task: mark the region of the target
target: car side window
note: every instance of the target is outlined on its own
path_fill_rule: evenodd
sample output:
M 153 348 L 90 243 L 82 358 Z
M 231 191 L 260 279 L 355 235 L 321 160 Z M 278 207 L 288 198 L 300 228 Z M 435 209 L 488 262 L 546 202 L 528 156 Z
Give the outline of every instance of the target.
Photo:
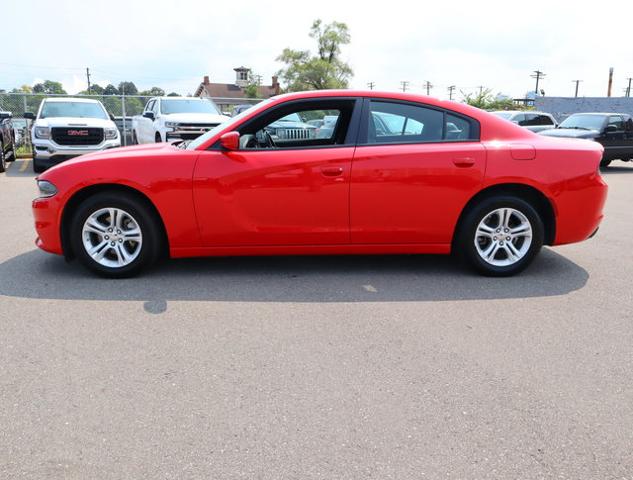
M 155 100 L 151 100 L 148 104 L 146 108 L 146 112 L 150 112 L 153 111 L 153 107 L 155 102 Z
M 449 141 L 466 140 L 473 140 L 474 136 L 472 130 L 471 122 L 461 117 L 447 113 L 445 116 L 445 140 Z
M 382 143 L 421 142 L 443 141 L 444 113 L 438 110 L 415 105 L 377 101 L 371 101 L 370 106 L 368 132 L 368 143 Z
M 527 125 L 526 120 L 527 122 L 526 115 L 524 114 L 516 114 L 512 119 L 511 121 L 517 124 L 522 126 Z
M 301 103 L 296 105 L 279 109 L 254 121 L 240 130 L 240 149 L 281 149 L 319 147 L 339 145 L 345 143 L 345 138 L 350 121 L 355 102 L 354 100 L 328 100 L 330 101 Z
M 624 123 L 622 117 L 618 116 L 610 116 L 608 121 L 608 125 L 610 126 L 614 126 L 619 130 L 623 130 L 624 128 Z

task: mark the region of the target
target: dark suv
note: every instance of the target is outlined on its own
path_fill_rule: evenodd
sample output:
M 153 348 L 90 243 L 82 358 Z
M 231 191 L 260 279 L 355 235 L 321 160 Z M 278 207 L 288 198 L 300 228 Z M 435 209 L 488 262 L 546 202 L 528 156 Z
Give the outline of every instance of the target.
M 15 135 L 12 123 L 12 114 L 9 112 L 0 111 L 0 172 L 4 172 L 6 169 L 6 162 L 15 160 Z
M 621 113 L 577 113 L 569 116 L 555 129 L 546 130 L 538 133 L 546 136 L 576 138 L 596 141 L 603 145 L 604 152 L 600 167 L 607 167 L 613 160 L 618 159 L 625 161 L 633 161 L 633 120 L 630 115 Z

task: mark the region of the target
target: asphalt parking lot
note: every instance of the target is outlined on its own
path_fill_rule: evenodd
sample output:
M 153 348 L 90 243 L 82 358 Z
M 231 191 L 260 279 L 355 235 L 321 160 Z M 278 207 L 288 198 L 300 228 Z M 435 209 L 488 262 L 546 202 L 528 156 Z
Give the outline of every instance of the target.
M 410 478 L 633 479 L 633 165 L 616 162 L 603 174 L 610 187 L 605 220 L 597 237 L 580 244 L 544 250 L 533 266 L 518 278 L 484 279 L 461 269 L 450 258 L 434 256 L 204 259 L 168 261 L 139 279 L 117 281 L 95 278 L 81 267 L 35 249 L 30 202 L 36 191 L 29 163 L 19 160 L 0 176 L 1 221 L 0 278 L 0 478 L 99 479 L 215 478 L 228 479 L 406 479 Z

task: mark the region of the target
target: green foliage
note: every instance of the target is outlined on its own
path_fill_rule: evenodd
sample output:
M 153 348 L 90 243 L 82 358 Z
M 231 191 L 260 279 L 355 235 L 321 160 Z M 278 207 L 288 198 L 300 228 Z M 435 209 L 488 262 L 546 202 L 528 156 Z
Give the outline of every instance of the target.
M 162 89 L 158 87 L 152 87 L 151 89 L 142 91 L 139 94 L 139 95 L 152 97 L 157 96 L 165 96 L 165 91 Z
M 181 96 L 179 94 L 175 92 L 172 92 L 167 95 L 167 96 L 172 97 L 177 97 Z
M 33 93 L 44 94 L 68 94 L 63 88 L 62 83 L 49 80 L 45 80 L 44 82 L 40 83 L 34 85 L 32 89 Z
M 119 95 L 119 91 L 114 85 L 110 84 L 108 84 L 103 91 L 103 94 L 106 95 Z
M 346 23 L 334 22 L 324 25 L 320 19 L 313 22 L 309 36 L 317 41 L 317 55 L 312 55 L 310 51 L 293 50 L 289 48 L 284 49 L 282 53 L 276 60 L 285 63 L 286 67 L 280 70 L 278 74 L 286 86 L 284 91 L 295 91 L 319 89 L 347 88 L 349 80 L 353 75 L 351 67 L 340 59 L 341 47 L 350 43 L 350 35 Z
M 124 81 L 119 83 L 118 87 L 118 91 L 122 94 L 129 95 L 138 95 L 138 90 L 134 83 L 132 82 Z
M 522 106 L 514 104 L 511 98 L 499 98 L 499 94 L 495 97 L 490 89 L 483 89 L 480 93 L 474 94 L 461 92 L 465 103 L 472 106 L 485 110 L 495 111 L 498 110 L 521 110 L 526 108 Z

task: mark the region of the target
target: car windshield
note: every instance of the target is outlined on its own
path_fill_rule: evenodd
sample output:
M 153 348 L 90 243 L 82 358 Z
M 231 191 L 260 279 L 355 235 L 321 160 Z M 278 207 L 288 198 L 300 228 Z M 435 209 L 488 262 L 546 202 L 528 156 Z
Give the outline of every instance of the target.
M 513 113 L 514 112 L 491 112 L 492 114 L 504 119 L 508 120 L 512 117 Z
M 86 118 L 109 119 L 104 109 L 99 103 L 85 102 L 69 102 L 44 102 L 39 118 L 63 117 Z
M 208 100 L 193 99 L 189 100 L 179 100 L 161 99 L 161 113 L 165 114 L 188 113 L 196 113 L 219 114 L 218 109 L 215 104 Z
M 605 118 L 604 116 L 596 115 L 572 115 L 559 124 L 559 128 L 578 129 L 596 130 L 600 130 L 604 124 Z
M 195 150 L 199 146 L 223 130 L 231 131 L 232 126 L 240 122 L 245 117 L 251 114 L 253 110 L 249 109 L 243 111 L 226 122 L 220 124 L 210 130 L 204 134 L 193 140 L 186 145 L 186 150 Z M 272 101 L 272 98 L 264 101 L 257 105 L 265 105 Z

